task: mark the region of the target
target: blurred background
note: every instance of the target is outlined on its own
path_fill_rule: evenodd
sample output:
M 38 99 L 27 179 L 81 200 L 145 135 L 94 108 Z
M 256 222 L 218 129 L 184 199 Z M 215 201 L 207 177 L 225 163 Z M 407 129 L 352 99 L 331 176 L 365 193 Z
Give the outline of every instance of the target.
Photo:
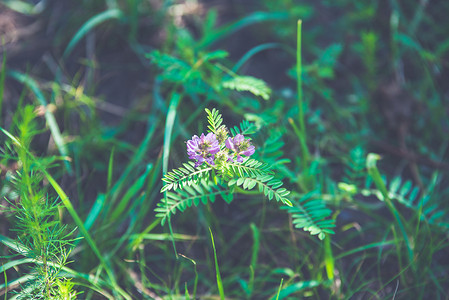
M 285 290 L 278 299 L 448 299 L 448 233 L 449 191 L 447 187 L 449 132 L 449 1 L 351 0 L 165 1 L 147 0 L 1 0 L 0 5 L 0 126 L 13 133 L 20 127 L 23 107 L 32 105 L 39 130 L 30 141 L 30 151 L 39 158 L 64 157 L 51 169 L 115 274 L 120 286 L 135 299 L 184 299 L 184 282 L 191 292 L 199 275 L 198 295 L 203 299 L 218 299 L 208 227 L 213 230 L 228 299 L 272 299 L 283 277 Z M 317 197 L 331 211 L 325 216 L 337 224 L 327 244 L 295 227 L 292 216 L 258 196 L 238 195 L 230 205 L 223 201 L 188 209 L 172 218 L 179 252 L 197 262 L 196 268 L 189 259 L 175 259 L 167 226 L 159 226 L 153 210 L 161 197 L 161 175 L 188 160 L 184 142 L 206 130 L 205 108 L 218 108 L 231 128 L 246 119 L 261 129 L 252 139 L 258 150 L 257 158 L 273 165 L 276 172 L 298 200 Z M 78 274 L 97 274 L 108 282 L 95 256 L 84 241 L 75 243 L 68 267 L 80 273 L 71 274 L 83 299 L 105 299 L 109 294 L 120 299 L 113 284 L 97 283 Z M 3 156 L 0 165 L 0 197 L 16 201 L 9 184 L 11 174 L 21 169 L 21 161 Z M 366 165 L 368 152 L 380 154 L 379 168 L 388 194 L 371 180 Z M 303 102 L 298 102 L 296 61 L 297 47 L 297 20 L 302 20 L 301 71 Z M 16 239 L 14 214 L 0 213 L 0 234 Z M 300 106 L 302 106 L 307 137 L 308 156 L 300 144 Z M 11 282 L 29 272 L 25 264 L 4 272 Z M 385 206 L 384 195 L 389 195 L 401 217 L 394 217 Z M 62 207 L 59 220 L 74 229 L 77 225 Z M 404 221 L 407 238 L 393 225 L 397 219 Z M 237 77 L 248 80 L 236 87 L 229 79 Z M 1 255 L 10 255 L 5 246 Z M 21 289 L 17 282 L 10 290 Z M 167 124 L 171 112 L 174 122 Z

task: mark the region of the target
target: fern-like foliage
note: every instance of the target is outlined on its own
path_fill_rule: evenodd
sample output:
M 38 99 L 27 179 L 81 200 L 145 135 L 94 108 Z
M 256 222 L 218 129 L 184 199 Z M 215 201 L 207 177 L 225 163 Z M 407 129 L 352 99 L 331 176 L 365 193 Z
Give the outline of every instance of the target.
M 258 128 L 255 123 L 250 122 L 247 120 L 243 120 L 240 124 L 238 128 L 238 126 L 234 126 L 234 127 L 229 129 L 232 135 L 234 136 L 238 134 L 246 135 L 250 135 L 256 133 L 258 129 Z
M 213 168 L 209 166 L 202 166 L 194 169 L 194 162 L 183 163 L 184 166 L 166 173 L 162 179 L 165 184 L 161 189 L 161 193 L 166 191 L 182 189 L 193 184 L 199 184 L 201 180 L 209 180 Z M 248 159 L 243 164 L 230 162 L 225 164 L 220 167 L 217 167 L 217 170 L 221 176 L 227 179 L 235 177 L 242 177 L 247 176 L 254 177 L 273 173 L 271 170 L 269 165 L 253 159 Z
M 164 72 L 160 75 L 162 79 L 173 82 L 182 82 L 188 80 L 198 79 L 201 78 L 201 74 L 198 72 L 192 72 L 192 68 L 189 64 L 182 60 L 173 56 L 166 54 L 162 53 L 158 50 L 154 50 L 146 56 Z
M 388 195 L 390 199 L 395 200 L 412 210 L 419 216 L 422 221 L 426 221 L 428 224 L 449 229 L 449 221 L 447 217 L 449 211 L 444 210 L 430 191 L 433 191 L 435 182 L 428 187 L 429 191 L 420 196 L 420 189 L 416 186 L 414 186 L 410 180 L 403 181 L 400 176 L 397 176 L 392 179 L 388 185 Z M 382 194 L 376 193 L 377 197 Z
M 252 93 L 253 95 L 262 97 L 264 100 L 268 100 L 271 94 L 271 90 L 263 80 L 254 77 L 248 76 L 236 76 L 228 80 L 222 81 L 222 86 L 226 88 L 238 91 L 246 91 Z
M 271 165 L 249 157 L 257 151 L 250 141 L 242 135 L 254 131 L 256 126 L 246 121 L 231 130 L 233 137 L 229 137 L 221 115 L 216 109 L 206 109 L 209 134 L 194 137 L 188 141 L 187 149 L 189 157 L 196 160 L 196 164 L 192 162 L 184 163 L 182 167 L 173 170 L 164 175 L 162 179 L 165 184 L 160 191 L 166 193 L 163 199 L 157 204 L 156 216 L 161 218 L 161 224 L 170 223 L 170 217 L 178 211 L 183 212 L 186 208 L 215 201 L 217 197 L 222 197 L 228 204 L 233 198 L 233 193 L 245 190 L 256 190 L 267 198 L 283 204 L 285 209 L 292 213 L 296 227 L 301 228 L 323 239 L 326 233 L 334 233 L 329 229 L 335 226 L 334 221 L 325 219 L 332 213 L 321 200 L 313 199 L 311 195 L 300 199 L 294 206 L 289 198 L 290 191 L 283 186 L 283 182 L 276 178 Z M 283 143 L 279 147 L 280 136 L 275 136 L 264 151 L 278 154 Z
M 254 177 L 262 175 L 269 175 L 273 173 L 269 165 L 261 162 L 254 159 L 249 159 L 243 163 L 239 164 L 240 163 L 234 163 L 230 162 L 225 165 L 221 171 L 223 172 L 222 175 L 232 178 L 235 177 L 246 177 L 244 176 Z
M 216 134 L 223 122 L 222 116 L 217 109 L 213 108 L 211 112 L 207 107 L 205 110 L 207 114 L 207 119 L 209 124 L 207 127 L 209 131 L 215 134 Z
M 290 200 L 285 197 L 291 193 L 286 188 L 280 187 L 283 185 L 282 181 L 275 179 L 273 175 L 260 175 L 255 177 L 243 177 L 231 179 L 228 183 L 229 186 L 234 186 L 234 185 L 243 187 L 245 189 L 250 190 L 257 186 L 260 192 L 267 196 L 270 201 L 274 198 L 276 201 L 281 202 L 285 205 L 292 206 L 292 204 Z
M 177 168 L 179 169 L 174 169 L 163 176 L 162 180 L 166 183 L 161 190 L 161 193 L 170 190 L 175 190 L 182 189 L 193 184 L 198 184 L 202 179 L 207 180 L 210 176 L 210 172 L 213 168 L 204 166 L 198 168 L 194 168 L 194 162 L 189 162 L 187 163 L 183 163 L 183 167 Z
M 182 213 L 187 207 L 198 206 L 200 203 L 207 204 L 208 201 L 214 203 L 217 196 L 221 196 L 227 203 L 231 202 L 233 198 L 232 189 L 228 187 L 224 187 L 211 181 L 207 181 L 203 179 L 197 184 L 191 184 L 190 186 L 186 186 L 182 189 L 179 189 L 175 192 L 167 192 L 167 197 L 163 199 L 157 204 L 157 208 L 155 209 L 156 217 L 161 218 L 161 224 L 164 225 L 169 215 L 174 215 L 178 209 Z
M 261 157 L 266 161 L 273 164 L 278 163 L 282 158 L 283 154 L 282 148 L 285 144 L 282 139 L 283 135 L 281 132 L 262 131 L 261 136 L 263 143 L 258 154 Z
M 366 176 L 366 152 L 361 146 L 357 146 L 350 150 L 349 157 L 346 162 L 346 166 L 345 170 L 344 181 L 351 184 L 359 185 Z
M 323 200 L 315 198 L 316 192 L 313 192 L 306 194 L 297 201 L 294 201 L 292 206 L 287 206 L 281 207 L 292 214 L 293 222 L 296 228 L 301 228 L 305 231 L 309 231 L 311 235 L 317 235 L 320 240 L 324 239 L 326 234 L 334 234 L 334 232 L 331 228 L 335 227 L 335 221 L 329 218 L 332 212 L 331 210 L 327 208 Z

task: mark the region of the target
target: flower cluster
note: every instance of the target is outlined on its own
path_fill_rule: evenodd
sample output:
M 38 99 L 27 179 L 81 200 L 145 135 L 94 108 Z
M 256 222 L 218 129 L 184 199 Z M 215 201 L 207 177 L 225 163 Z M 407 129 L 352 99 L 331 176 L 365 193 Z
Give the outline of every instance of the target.
M 240 163 L 245 159 L 242 156 L 242 155 L 250 157 L 255 152 L 255 148 L 251 143 L 249 139 L 245 139 L 243 135 L 239 134 L 237 134 L 232 138 L 228 138 L 225 143 L 226 147 L 227 148 L 231 150 L 233 155 L 228 159 L 231 161 L 235 160 Z
M 251 143 L 250 139 L 246 139 L 242 134 L 238 134 L 233 137 L 228 137 L 228 133 L 226 128 L 223 126 L 217 130 L 215 134 L 211 132 L 206 135 L 203 132 L 200 137 L 194 135 L 191 140 L 187 141 L 187 151 L 189 158 L 195 160 L 195 167 L 199 167 L 205 162 L 209 165 L 213 166 L 226 162 L 236 162 L 241 163 L 245 160 L 243 156 L 248 157 L 255 153 L 255 148 Z
M 187 142 L 187 152 L 190 159 L 195 159 L 196 161 L 195 167 L 197 167 L 206 162 L 211 165 L 214 165 L 215 154 L 220 151 L 220 146 L 215 134 L 209 132 L 205 137 L 204 133 L 199 137 L 196 135 L 193 136 L 192 139 Z

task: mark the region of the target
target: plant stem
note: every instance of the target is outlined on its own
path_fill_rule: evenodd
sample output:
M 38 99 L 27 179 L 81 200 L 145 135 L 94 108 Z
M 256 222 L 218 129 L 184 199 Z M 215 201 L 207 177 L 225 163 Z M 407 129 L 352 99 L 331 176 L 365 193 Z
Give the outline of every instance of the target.
M 299 134 L 298 136 L 300 141 L 302 150 L 302 154 L 303 168 L 306 168 L 309 160 L 309 152 L 307 146 L 306 131 L 304 117 L 304 104 L 302 86 L 302 72 L 301 49 L 301 40 L 302 20 L 298 20 L 297 27 L 297 47 L 296 56 L 297 62 L 296 66 L 297 80 L 297 86 L 298 108 Z

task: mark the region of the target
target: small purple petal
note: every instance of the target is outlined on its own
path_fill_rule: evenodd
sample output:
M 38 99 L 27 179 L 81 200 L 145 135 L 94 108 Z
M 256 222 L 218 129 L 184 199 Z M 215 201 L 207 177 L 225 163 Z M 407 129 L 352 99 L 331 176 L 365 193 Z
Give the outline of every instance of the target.
M 244 161 L 242 160 L 244 160 L 242 156 L 238 155 L 236 161 L 240 163 Z
M 245 155 L 246 156 L 250 156 L 255 153 L 255 148 L 252 144 L 247 150 L 241 152 L 241 154 Z
M 205 161 L 211 165 L 215 165 L 214 162 L 214 157 L 212 156 L 205 159 Z
M 232 138 L 228 138 L 225 143 L 226 147 L 231 150 L 234 150 L 235 152 L 234 142 L 233 144 Z
M 241 134 L 237 134 L 234 138 L 234 144 L 239 144 L 243 142 L 244 140 L 244 136 Z
M 214 154 L 215 154 L 220 151 L 220 147 L 218 146 L 210 149 L 209 148 L 209 153 Z
M 196 160 L 195 166 L 199 166 L 206 161 L 213 166 L 215 157 L 214 155 L 220 151 L 220 146 L 215 134 L 213 133 L 209 133 L 205 136 L 203 132 L 200 137 L 194 135 L 191 140 L 187 141 L 187 153 L 190 159 Z

